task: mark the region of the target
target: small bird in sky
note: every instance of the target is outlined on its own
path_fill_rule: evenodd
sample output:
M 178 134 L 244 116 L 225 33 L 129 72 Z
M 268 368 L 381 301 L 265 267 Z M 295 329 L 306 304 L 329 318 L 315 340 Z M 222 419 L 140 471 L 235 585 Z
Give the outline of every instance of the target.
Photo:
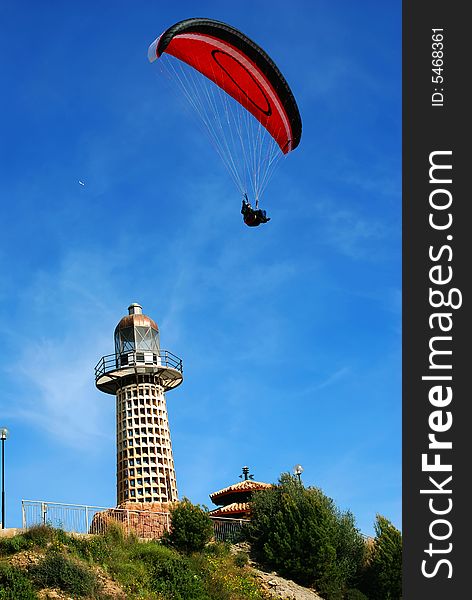
M 78 183 L 83 186 L 85 186 L 85 183 L 80 180 L 79 179 Z

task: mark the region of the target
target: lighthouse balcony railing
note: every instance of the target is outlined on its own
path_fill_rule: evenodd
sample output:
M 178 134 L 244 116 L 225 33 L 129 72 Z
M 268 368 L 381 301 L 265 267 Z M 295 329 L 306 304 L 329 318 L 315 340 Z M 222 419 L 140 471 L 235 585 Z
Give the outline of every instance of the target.
M 127 367 L 141 365 L 153 365 L 161 367 L 174 369 L 182 373 L 183 368 L 181 359 L 172 353 L 166 350 L 156 351 L 139 350 L 137 351 L 131 351 L 103 356 L 95 367 L 95 378 L 96 380 L 108 373 Z

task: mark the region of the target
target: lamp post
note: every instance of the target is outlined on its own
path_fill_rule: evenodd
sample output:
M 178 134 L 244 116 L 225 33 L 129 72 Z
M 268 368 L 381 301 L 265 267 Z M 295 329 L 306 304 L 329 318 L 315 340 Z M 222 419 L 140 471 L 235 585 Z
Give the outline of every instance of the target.
M 303 467 L 299 464 L 298 464 L 293 467 L 293 471 L 294 475 L 297 475 L 298 477 L 299 482 L 301 483 L 301 474 L 303 471 Z
M 5 440 L 9 437 L 9 432 L 7 428 L 0 428 L 0 437 L 2 444 L 2 529 L 5 529 L 5 457 L 5 446 L 4 448 Z

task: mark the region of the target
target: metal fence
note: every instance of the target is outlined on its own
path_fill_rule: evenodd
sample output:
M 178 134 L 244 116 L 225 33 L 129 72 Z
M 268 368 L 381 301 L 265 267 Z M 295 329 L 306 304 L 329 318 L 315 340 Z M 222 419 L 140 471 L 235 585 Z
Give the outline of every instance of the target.
M 170 527 L 170 514 L 166 512 L 157 512 L 141 510 L 133 510 L 61 503 L 41 501 L 22 500 L 22 526 L 25 530 L 37 525 L 46 525 L 63 530 L 70 533 L 93 534 L 104 533 L 111 523 L 118 522 L 124 527 L 127 534 L 132 532 L 142 538 L 149 539 L 160 538 Z M 223 541 L 236 542 L 241 539 L 242 531 L 248 520 L 212 517 L 215 541 Z
M 215 541 L 225 541 L 235 543 L 242 539 L 244 528 L 249 521 L 244 519 L 236 519 L 217 517 L 209 517 L 213 520 L 214 535 Z
M 160 537 L 164 531 L 169 531 L 170 519 L 169 512 L 155 512 L 93 506 L 40 501 L 22 500 L 22 528 L 27 529 L 36 525 L 48 525 L 68 532 L 97 534 L 105 532 L 110 523 L 117 522 L 124 526 L 125 530 L 129 533 L 133 531 L 141 537 Z
M 157 352 L 152 350 L 146 351 L 131 351 L 118 354 L 111 354 L 102 357 L 95 367 L 95 376 L 96 380 L 107 373 L 124 367 L 149 364 L 152 365 L 172 368 L 182 373 L 183 369 L 182 363 L 182 359 L 167 350 L 161 350 Z

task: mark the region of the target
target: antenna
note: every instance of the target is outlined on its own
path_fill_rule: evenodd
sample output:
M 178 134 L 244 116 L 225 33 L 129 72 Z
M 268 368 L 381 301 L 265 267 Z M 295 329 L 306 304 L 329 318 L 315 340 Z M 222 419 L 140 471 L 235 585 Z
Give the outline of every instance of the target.
M 254 480 L 254 476 L 253 474 L 249 474 L 249 467 L 245 466 L 242 469 L 242 475 L 239 475 L 239 478 L 243 478 L 244 476 L 244 480 L 249 480 L 247 479 Z

